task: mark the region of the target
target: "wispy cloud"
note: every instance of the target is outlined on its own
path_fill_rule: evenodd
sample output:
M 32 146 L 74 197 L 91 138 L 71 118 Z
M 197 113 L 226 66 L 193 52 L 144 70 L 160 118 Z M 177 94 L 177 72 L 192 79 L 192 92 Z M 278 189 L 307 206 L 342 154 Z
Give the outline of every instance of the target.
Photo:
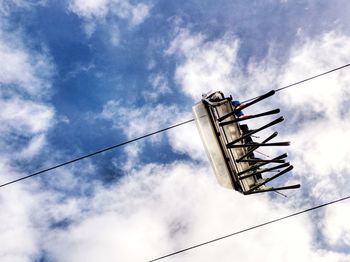
M 8 153 L 15 149 L 23 152 L 20 155 L 28 157 L 35 155 L 45 143 L 44 134 L 53 125 L 54 115 L 54 109 L 50 105 L 45 103 L 43 99 L 48 98 L 50 94 L 51 83 L 50 80 L 54 72 L 54 68 L 46 51 L 39 53 L 25 46 L 22 35 L 18 31 L 12 32 L 7 31 L 1 28 L 0 35 L 0 59 L 3 61 L 0 66 L 0 82 L 1 86 L 0 95 L 0 100 L 2 107 L 0 117 L 2 124 L 0 128 L 3 147 Z M 20 136 L 25 138 L 17 141 Z
M 193 98 L 199 97 L 200 93 L 210 90 L 221 90 L 228 94 L 241 95 L 253 97 L 275 88 L 298 81 L 305 78 L 348 63 L 349 45 L 347 36 L 339 32 L 330 32 L 311 38 L 305 37 L 291 47 L 289 57 L 284 64 L 278 63 L 272 53 L 264 59 L 253 60 L 244 67 L 239 67 L 236 57 L 239 46 L 239 39 L 224 37 L 218 40 L 207 40 L 205 35 L 194 33 L 185 28 L 178 31 L 166 54 L 177 56 L 179 62 L 175 73 L 175 77 L 183 93 Z M 277 94 L 278 100 L 270 99 L 287 114 L 282 135 L 292 141 L 291 154 L 293 163 L 295 167 L 294 176 L 298 177 L 306 186 L 303 193 L 313 199 L 325 201 L 346 193 L 346 186 L 349 182 L 347 174 L 349 172 L 347 147 L 343 144 L 347 139 L 347 131 L 350 127 L 347 123 L 349 95 L 347 87 L 350 80 L 345 70 L 292 88 Z M 343 243 L 347 241 L 340 241 L 340 234 L 348 234 L 346 226 L 340 226 L 331 237 L 333 242 Z M 309 247 L 309 254 L 303 253 L 304 257 L 310 256 L 311 261 L 319 259 L 318 252 Z M 341 259 L 342 255 L 333 253 L 332 248 L 327 254 L 330 258 Z M 326 216 L 319 219 L 330 226 Z M 329 216 L 335 218 L 334 214 L 329 210 Z M 332 234 L 329 229 L 326 234 Z
M 1 226 L 0 227 L 1 234 L 0 239 L 0 243 L 2 247 L 0 253 L 1 260 L 6 261 L 29 261 L 30 257 L 36 256 L 38 252 L 37 242 L 38 238 L 38 233 L 31 220 L 32 209 L 36 206 L 35 201 L 38 200 L 20 186 L 0 193 L 0 201 L 2 210 L 0 217 Z M 4 168 L 0 163 L 0 171 L 2 175 L 13 172 L 11 170 Z
M 117 39 L 115 33 L 119 32 L 119 28 L 117 20 L 123 20 L 127 22 L 131 28 L 132 28 L 142 23 L 149 15 L 151 8 L 149 4 L 144 3 L 140 3 L 134 4 L 127 0 L 100 0 L 96 1 L 92 0 L 84 1 L 86 0 L 71 0 L 69 3 L 69 10 L 77 15 L 86 21 L 85 28 L 88 35 L 92 35 L 95 30 L 97 24 L 104 24 L 108 18 L 112 20 L 108 22 L 113 24 L 112 28 L 111 41 L 115 46 L 119 41 L 119 35 Z
M 54 72 L 54 67 L 48 53 L 43 47 L 41 51 L 32 49 L 28 43 L 27 35 L 19 28 L 14 25 L 8 17 L 13 8 L 29 8 L 37 3 L 27 3 L 23 1 L 1 1 L 0 8 L 2 13 L 0 31 L 0 102 L 1 106 L 0 117 L 1 124 L 0 129 L 0 153 L 1 157 L 0 164 L 0 179 L 2 183 L 21 176 L 16 161 L 30 160 L 42 150 L 46 143 L 46 134 L 53 125 L 54 121 L 55 111 L 51 105 L 46 102 L 50 95 L 51 82 Z M 37 210 L 40 199 L 37 193 L 33 193 L 34 184 L 25 184 L 0 191 L 0 199 L 2 211 L 0 215 L 1 231 L 0 240 L 1 248 L 0 255 L 1 261 L 28 261 L 39 254 L 38 242 L 40 231 L 36 228 L 37 224 L 33 221 L 33 210 Z
M 169 86 L 169 81 L 167 76 L 163 74 L 159 73 L 154 74 L 150 75 L 149 80 L 152 89 L 143 91 L 143 95 L 146 101 L 155 102 L 158 98 L 162 96 L 171 94 L 173 92 L 172 91 Z
M 334 248 L 334 249 L 343 250 L 347 251 L 347 249 L 350 244 L 350 228 L 347 222 L 347 218 L 350 214 L 350 210 L 348 204 L 344 203 L 339 203 L 341 204 L 334 206 L 336 207 L 328 208 L 326 209 L 324 222 L 322 223 L 323 233 L 325 237 Z
M 17 8 L 24 9 L 29 9 L 35 6 L 42 5 L 43 5 L 48 1 L 46 0 L 33 0 L 29 1 L 23 0 L 2 0 L 0 3 L 0 15 L 4 15 L 6 16 L 10 15 L 13 11 L 13 10 Z
M 338 195 L 346 192 L 347 174 L 350 170 L 348 153 L 344 143 L 347 139 L 347 134 L 350 127 L 346 119 L 349 117 L 348 104 L 350 100 L 350 93 L 347 88 L 350 82 L 347 69 L 311 81 L 285 91 L 280 96 L 281 106 L 290 111 L 289 125 L 291 125 L 291 139 L 295 144 L 293 154 L 296 158 L 296 168 L 298 173 L 313 184 L 312 192 L 317 197 L 325 198 Z M 289 62 L 283 67 L 284 73 L 280 77 L 282 83 L 290 82 L 349 63 L 349 55 L 350 48 L 348 36 L 334 32 L 330 32 L 312 39 L 307 39 L 301 44 L 293 49 Z
M 238 39 L 228 35 L 219 40 L 211 41 L 206 39 L 204 35 L 197 33 L 191 34 L 190 30 L 186 28 L 179 28 L 175 36 L 165 54 L 179 56 L 179 65 L 176 69 L 175 78 L 184 93 L 197 100 L 202 93 L 206 93 L 214 89 L 226 91 L 234 89 L 233 79 L 241 72 L 237 63 L 236 59 L 239 46 L 239 41 Z
M 116 183 L 105 184 L 97 178 L 106 175 L 90 160 L 56 170 L 52 174 L 7 187 L 0 191 L 1 212 L 0 217 L 0 261 L 30 261 L 45 256 L 45 261 L 144 261 L 288 214 L 319 201 L 328 200 L 347 192 L 349 159 L 346 148 L 349 111 L 348 73 L 342 71 L 280 93 L 269 101 L 287 113 L 282 136 L 292 141 L 291 158 L 295 167 L 294 178 L 307 184 L 301 190 L 292 192 L 288 199 L 260 195 L 246 196 L 219 187 L 208 163 L 194 123 L 189 124 L 128 146 L 111 161 L 125 173 Z M 150 65 L 154 72 L 148 78 L 151 94 L 140 88 L 135 95 L 143 95 L 147 103 L 131 101 L 120 95 L 120 100 L 113 99 L 105 103 L 97 119 L 108 122 L 116 133 L 120 132 L 128 140 L 191 118 L 191 113 L 175 102 L 157 102 L 167 95 L 185 96 L 194 102 L 200 99 L 202 93 L 211 90 L 222 90 L 227 94 L 249 98 L 266 91 L 348 62 L 349 38 L 343 33 L 334 31 L 308 37 L 300 34 L 282 62 L 271 53 L 256 60 L 253 53 L 247 64 L 240 63 L 239 56 L 245 43 L 240 37 L 228 32 L 214 38 L 189 26 L 176 24 L 174 36 L 169 43 L 162 59 L 174 60 L 174 78 Z M 0 134 L 0 182 L 23 175 L 16 164 L 17 160 L 29 160 L 45 151 L 45 166 L 68 156 L 61 152 L 54 153 L 47 147 L 47 135 L 55 124 L 56 118 L 55 108 L 48 102 L 51 97 L 52 83 L 55 67 L 48 51 L 42 46 L 34 50 L 30 43 L 33 39 L 20 30 L 9 31 L 5 27 L 0 29 L 0 59 L 8 63 L 0 63 Z M 349 227 L 346 220 L 348 212 L 346 205 L 339 204 L 316 213 L 317 221 L 311 216 L 306 215 L 256 230 L 174 257 L 172 261 L 232 261 L 233 255 L 247 261 L 348 261 Z M 80 17 L 91 35 L 99 25 L 106 25 L 112 45 L 118 46 L 123 39 L 119 22 L 126 24 L 130 31 L 145 22 L 150 15 L 152 6 L 147 2 L 107 0 L 90 1 L 70 0 L 69 11 Z M 150 153 L 146 148 L 166 145 L 168 149 L 161 154 L 184 154 L 186 160 L 168 159 L 166 163 L 154 162 L 146 164 L 141 161 L 142 156 Z M 0 5 L 0 12 L 9 13 L 12 6 L 25 6 L 25 1 L 3 1 Z M 82 66 L 68 75 L 69 78 L 99 67 L 98 62 L 86 67 Z M 124 157 L 122 164 L 118 156 Z
M 177 106 L 173 105 L 166 105 L 160 104 L 154 105 L 145 105 L 140 107 L 124 105 L 119 101 L 112 100 L 105 104 L 102 112 L 97 117 L 111 122 L 114 128 L 122 131 L 125 136 L 129 139 L 133 139 L 159 130 L 168 127 L 169 125 L 176 124 L 178 120 L 182 119 L 183 120 L 185 115 L 181 112 Z M 138 161 L 139 156 L 143 153 L 143 146 L 146 141 L 139 141 L 134 145 L 128 145 L 125 150 L 128 161 L 122 165 L 128 170 L 134 166 L 140 164 Z M 148 142 L 150 140 L 153 146 L 161 143 L 164 134 L 157 134 L 159 135 L 148 138 Z
M 266 221 L 292 211 L 283 204 L 273 204 L 265 197 L 261 196 L 245 197 L 219 187 L 215 182 L 213 176 L 207 174 L 208 166 L 199 167 L 188 162 L 175 162 L 169 165 L 160 165 L 150 164 L 134 170 L 129 176 L 125 177 L 117 184 L 110 188 L 100 188 L 95 196 L 87 201 L 91 207 L 88 216 L 80 217 L 79 222 L 70 227 L 50 231 L 46 234 L 45 249 L 50 256 L 61 261 L 80 261 L 88 259 L 117 260 L 148 260 L 179 249 Z M 222 261 L 230 261 L 233 255 L 226 251 L 231 250 L 233 245 L 236 254 L 248 261 L 255 261 L 260 258 L 267 245 L 277 247 L 276 252 L 269 252 L 266 259 L 270 261 L 280 260 L 289 249 L 291 245 L 299 251 L 289 255 L 286 261 L 302 260 L 306 258 L 310 261 L 323 261 L 347 259 L 346 255 L 314 249 L 312 242 L 312 221 L 306 216 L 264 229 L 252 231 L 244 236 L 228 239 L 210 247 L 203 247 L 199 252 L 191 251 L 186 254 L 174 257 L 174 261 L 211 261 L 218 258 Z M 249 252 L 251 246 L 256 240 L 261 244 L 256 246 L 256 252 Z M 239 205 L 241 212 L 236 212 Z
M 0 82 L 4 85 L 10 85 L 16 88 L 20 88 L 22 92 L 24 91 L 30 95 L 39 96 L 45 95 L 50 87 L 50 78 L 54 71 L 54 69 L 49 56 L 44 52 L 40 53 L 36 52 L 32 52 L 25 47 L 21 39 L 20 41 L 17 40 L 22 38 L 20 32 L 10 32 L 2 31 L 0 34 L 0 57 L 1 61 L 7 61 L 0 64 Z
M 100 115 L 101 118 L 112 121 L 114 128 L 122 130 L 125 135 L 129 138 L 134 138 L 159 129 L 164 127 L 174 121 L 174 117 L 178 115 L 179 111 L 177 107 L 173 105 L 165 105 L 159 104 L 154 106 L 150 105 L 140 106 L 142 107 L 124 105 L 119 101 L 111 100 L 104 106 L 103 110 Z M 159 117 L 160 115 L 169 116 L 175 116 L 173 117 Z

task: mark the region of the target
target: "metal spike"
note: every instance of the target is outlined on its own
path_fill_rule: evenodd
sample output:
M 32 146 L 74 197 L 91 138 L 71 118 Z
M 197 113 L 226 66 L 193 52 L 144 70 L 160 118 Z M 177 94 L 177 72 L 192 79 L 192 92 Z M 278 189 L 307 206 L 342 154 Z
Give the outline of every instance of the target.
M 228 147 L 246 138 L 247 137 L 251 136 L 251 135 L 256 133 L 269 127 L 279 123 L 283 121 L 285 119 L 281 116 L 273 121 L 257 129 L 249 132 L 243 135 L 237 139 L 231 142 L 226 145 Z
M 288 162 L 286 163 L 284 163 L 280 165 L 275 166 L 270 168 L 259 170 L 253 173 L 245 175 L 239 177 L 240 180 L 253 176 L 267 172 L 269 172 L 280 168 L 284 168 L 289 166 L 291 164 Z
M 236 144 L 236 145 L 234 144 L 226 147 L 231 148 L 239 148 L 246 147 L 259 146 L 257 147 L 266 146 L 289 146 L 290 144 L 290 142 L 277 142 L 273 143 L 259 143 L 243 144 Z
M 255 158 L 251 159 L 241 160 L 240 162 L 256 163 L 262 163 L 260 162 L 269 163 L 285 163 L 285 160 L 273 159 L 264 159 Z
M 253 171 L 257 169 L 262 166 L 266 165 L 268 163 L 260 163 L 262 164 L 258 164 L 251 167 L 238 173 L 238 177 L 239 176 L 246 173 L 250 171 Z
M 234 111 L 227 114 L 219 118 L 218 119 L 219 123 L 220 122 L 229 117 L 235 114 L 236 112 L 248 107 L 268 97 L 273 95 L 276 92 L 273 90 L 257 98 L 249 103 L 243 104 L 240 105 L 235 108 Z
M 248 103 L 239 105 L 240 106 L 236 107 L 234 111 L 239 111 L 244 109 L 258 102 L 271 96 L 275 94 L 275 90 L 272 90 L 267 93 L 263 95 L 262 95 Z
M 265 163 L 257 164 L 249 168 L 238 173 L 238 177 L 239 176 L 247 172 L 252 171 L 259 168 L 260 167 L 268 164 L 271 162 L 263 162 Z M 287 153 L 283 153 L 285 154 L 281 154 L 281 155 L 276 157 L 270 160 L 281 160 L 287 157 L 288 156 Z
M 285 190 L 296 189 L 300 188 L 301 185 L 300 184 L 296 184 L 294 185 L 286 186 L 274 188 L 259 189 L 252 191 L 248 190 L 250 191 L 243 193 L 247 195 L 251 194 L 267 192 L 281 190 Z
M 219 123 L 220 122 L 231 116 L 235 115 L 235 112 L 233 111 L 219 118 L 218 119 Z
M 254 147 L 248 150 L 247 153 L 242 156 L 238 159 L 235 161 L 239 162 L 244 158 L 249 155 L 255 150 L 259 148 L 259 146 L 254 146 Z M 263 139 L 262 143 L 265 143 L 271 140 L 277 136 L 278 134 L 278 132 L 274 132 L 274 133 L 264 140 Z
M 272 159 L 283 159 L 288 157 L 288 154 L 286 153 L 285 153 L 281 154 L 281 155 L 274 158 Z
M 254 115 L 249 115 L 243 116 L 239 118 L 237 118 L 233 120 L 219 123 L 220 126 L 223 126 L 242 121 L 251 119 L 260 117 L 269 115 L 278 114 L 280 111 L 280 109 L 276 109 L 274 110 L 273 110 L 258 114 Z
M 263 182 L 256 185 L 249 189 L 247 192 L 249 192 L 253 191 L 258 188 L 267 183 L 284 174 L 292 170 L 293 168 L 293 167 L 291 164 L 290 166 L 270 178 L 268 178 L 264 181 Z

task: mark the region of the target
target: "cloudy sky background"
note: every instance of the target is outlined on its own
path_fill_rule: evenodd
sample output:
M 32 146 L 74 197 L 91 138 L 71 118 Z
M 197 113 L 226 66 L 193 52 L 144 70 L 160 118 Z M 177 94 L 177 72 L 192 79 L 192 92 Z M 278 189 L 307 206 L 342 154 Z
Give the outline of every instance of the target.
M 0 0 L 0 183 L 6 182 L 78 156 L 190 119 L 192 105 L 200 100 L 202 92 L 219 89 L 241 101 L 350 62 L 350 26 L 348 1 L 245 1 L 241 0 L 189 1 L 73 0 L 55 1 Z M 246 111 L 252 113 L 280 107 L 286 120 L 273 130 L 279 131 L 281 140 L 289 140 L 293 144 L 287 150 L 295 170 L 278 182 L 289 184 L 300 181 L 302 189 L 286 192 L 288 199 L 273 193 L 247 196 L 222 188 L 217 184 L 193 123 L 157 135 L 115 150 L 0 189 L 0 260 L 13 262 L 90 261 L 147 261 L 156 257 L 349 194 L 350 174 L 350 157 L 348 146 L 350 109 L 349 68 L 277 93 L 268 100 Z M 350 207 L 346 201 L 324 209 L 236 236 L 168 259 L 163 261 L 305 261 L 350 261 Z M 265 123 L 265 119 L 249 123 L 252 127 Z

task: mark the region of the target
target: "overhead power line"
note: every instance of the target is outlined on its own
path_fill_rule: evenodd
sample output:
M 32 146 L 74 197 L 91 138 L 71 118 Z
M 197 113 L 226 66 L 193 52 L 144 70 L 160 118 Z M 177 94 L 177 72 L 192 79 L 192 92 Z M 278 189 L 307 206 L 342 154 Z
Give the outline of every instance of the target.
M 249 231 L 268 225 L 277 222 L 309 212 L 314 210 L 340 202 L 345 200 L 350 199 L 350 196 L 345 197 L 312 207 L 307 209 L 290 214 L 286 216 L 282 217 L 257 225 L 238 231 L 235 232 L 221 237 L 197 244 L 187 248 L 156 258 L 149 261 L 150 262 L 158 261 L 187 251 L 206 245 L 210 244 L 214 242 L 218 241 Z
M 36 176 L 41 174 L 58 168 L 78 161 L 97 155 L 102 153 L 125 145 L 136 141 L 168 130 L 194 121 L 194 119 L 190 119 L 190 120 L 185 121 L 154 132 L 145 135 L 114 145 L 94 152 L 74 159 L 65 162 L 48 168 L 42 170 L 26 176 L 10 181 L 0 185 L 0 188 L 17 182 L 23 180 L 27 179 L 31 177 Z
M 319 74 L 305 79 L 294 83 L 277 89 L 275 91 L 277 92 L 291 87 L 311 80 L 322 76 L 336 71 L 340 70 L 349 66 L 350 66 L 350 62 L 349 64 L 344 65 L 325 72 Z
M 91 157 L 96 155 L 125 145 L 150 136 L 163 132 L 168 130 L 194 121 L 194 118 L 189 120 L 185 121 L 168 127 L 151 133 L 145 135 L 125 142 L 108 147 L 86 155 L 73 159 L 68 161 L 42 170 L 26 176 L 10 181 L 0 185 L 0 188 L 26 179 L 30 178 L 58 168 L 78 161 Z M 330 73 L 344 68 L 350 66 L 350 63 L 339 67 L 311 77 L 305 79 L 283 87 L 279 88 L 275 90 L 276 92 L 302 83 Z M 244 103 L 259 97 L 257 97 L 241 102 Z
M 342 69 L 347 67 L 350 66 L 350 63 L 330 70 L 316 75 L 302 80 L 288 85 L 274 90 L 275 92 L 279 92 L 280 91 L 300 84 L 314 79 L 325 75 Z M 245 103 L 255 99 L 259 97 L 260 96 L 258 96 L 244 101 L 241 102 L 244 103 Z

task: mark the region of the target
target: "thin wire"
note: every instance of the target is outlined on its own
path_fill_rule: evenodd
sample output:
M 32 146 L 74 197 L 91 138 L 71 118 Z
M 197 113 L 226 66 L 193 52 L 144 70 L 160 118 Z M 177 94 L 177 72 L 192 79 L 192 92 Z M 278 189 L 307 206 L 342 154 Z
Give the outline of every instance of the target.
M 10 181 L 0 185 L 0 188 L 9 185 L 38 175 L 58 168 L 67 165 L 95 155 L 117 148 L 144 138 L 160 133 L 179 126 L 189 123 L 195 120 L 196 119 L 192 119 L 185 121 L 168 127 L 148 134 L 144 135 L 140 137 L 111 146 L 94 152 L 68 161 L 54 166 L 49 168 L 47 168 L 29 175 Z
M 346 200 L 350 198 L 350 196 L 349 196 L 336 200 L 317 206 L 301 211 L 292 214 L 273 220 L 248 228 L 243 230 L 239 231 L 205 242 L 180 250 L 158 258 L 148 261 L 150 262 L 157 261 L 177 254 L 185 252 L 189 250 L 197 248 L 201 246 L 209 244 L 226 238 L 242 233 L 261 227 L 265 226 L 269 224 L 283 220 L 292 217 L 311 211 L 320 208 L 342 201 Z M 350 66 L 350 62 L 349 64 L 344 65 L 325 72 L 319 74 L 305 79 L 288 85 L 274 90 L 275 92 L 279 92 L 280 91 L 291 87 L 311 80 L 347 67 Z M 241 103 L 245 103 L 253 100 L 260 97 L 261 96 L 258 96 L 244 101 Z
M 148 262 L 151 262 L 158 261 L 165 258 L 194 249 L 208 244 L 236 235 L 255 229 L 283 220 L 299 215 L 305 213 L 324 207 L 330 205 L 349 199 L 350 199 L 350 195 L 333 201 L 316 206 L 297 212 L 291 214 L 286 216 L 282 217 L 254 226 L 229 234 L 215 239 L 198 244 L 166 255 L 153 259 Z
M 74 159 L 57 165 L 34 173 L 8 182 L 0 185 L 0 188 L 31 177 L 41 174 L 60 167 L 73 163 L 92 156 L 102 153 L 138 140 L 151 136 L 158 133 L 163 132 L 168 130 L 188 123 L 194 121 L 194 119 L 190 119 L 181 123 L 150 133 L 145 135 L 125 142 L 105 148 L 89 154 Z M 275 90 L 277 92 L 282 90 L 299 84 L 324 75 L 341 69 L 350 66 L 350 63 L 337 68 L 336 68 L 320 74 L 297 82 L 280 88 Z M 242 102 L 243 103 L 253 100 L 259 97 L 259 96 Z
M 350 66 L 350 62 L 349 64 L 344 65 L 333 69 L 319 74 L 305 79 L 294 83 L 280 88 L 274 90 L 275 92 L 279 92 L 280 91 L 291 87 L 297 85 L 311 80 L 322 76 L 333 72 L 336 71 L 340 70 L 349 66 Z M 257 96 L 257 97 L 252 98 L 244 101 L 240 103 L 245 103 L 253 100 L 261 96 Z
M 274 192 L 286 198 L 288 198 L 288 196 L 276 190 L 271 192 Z

